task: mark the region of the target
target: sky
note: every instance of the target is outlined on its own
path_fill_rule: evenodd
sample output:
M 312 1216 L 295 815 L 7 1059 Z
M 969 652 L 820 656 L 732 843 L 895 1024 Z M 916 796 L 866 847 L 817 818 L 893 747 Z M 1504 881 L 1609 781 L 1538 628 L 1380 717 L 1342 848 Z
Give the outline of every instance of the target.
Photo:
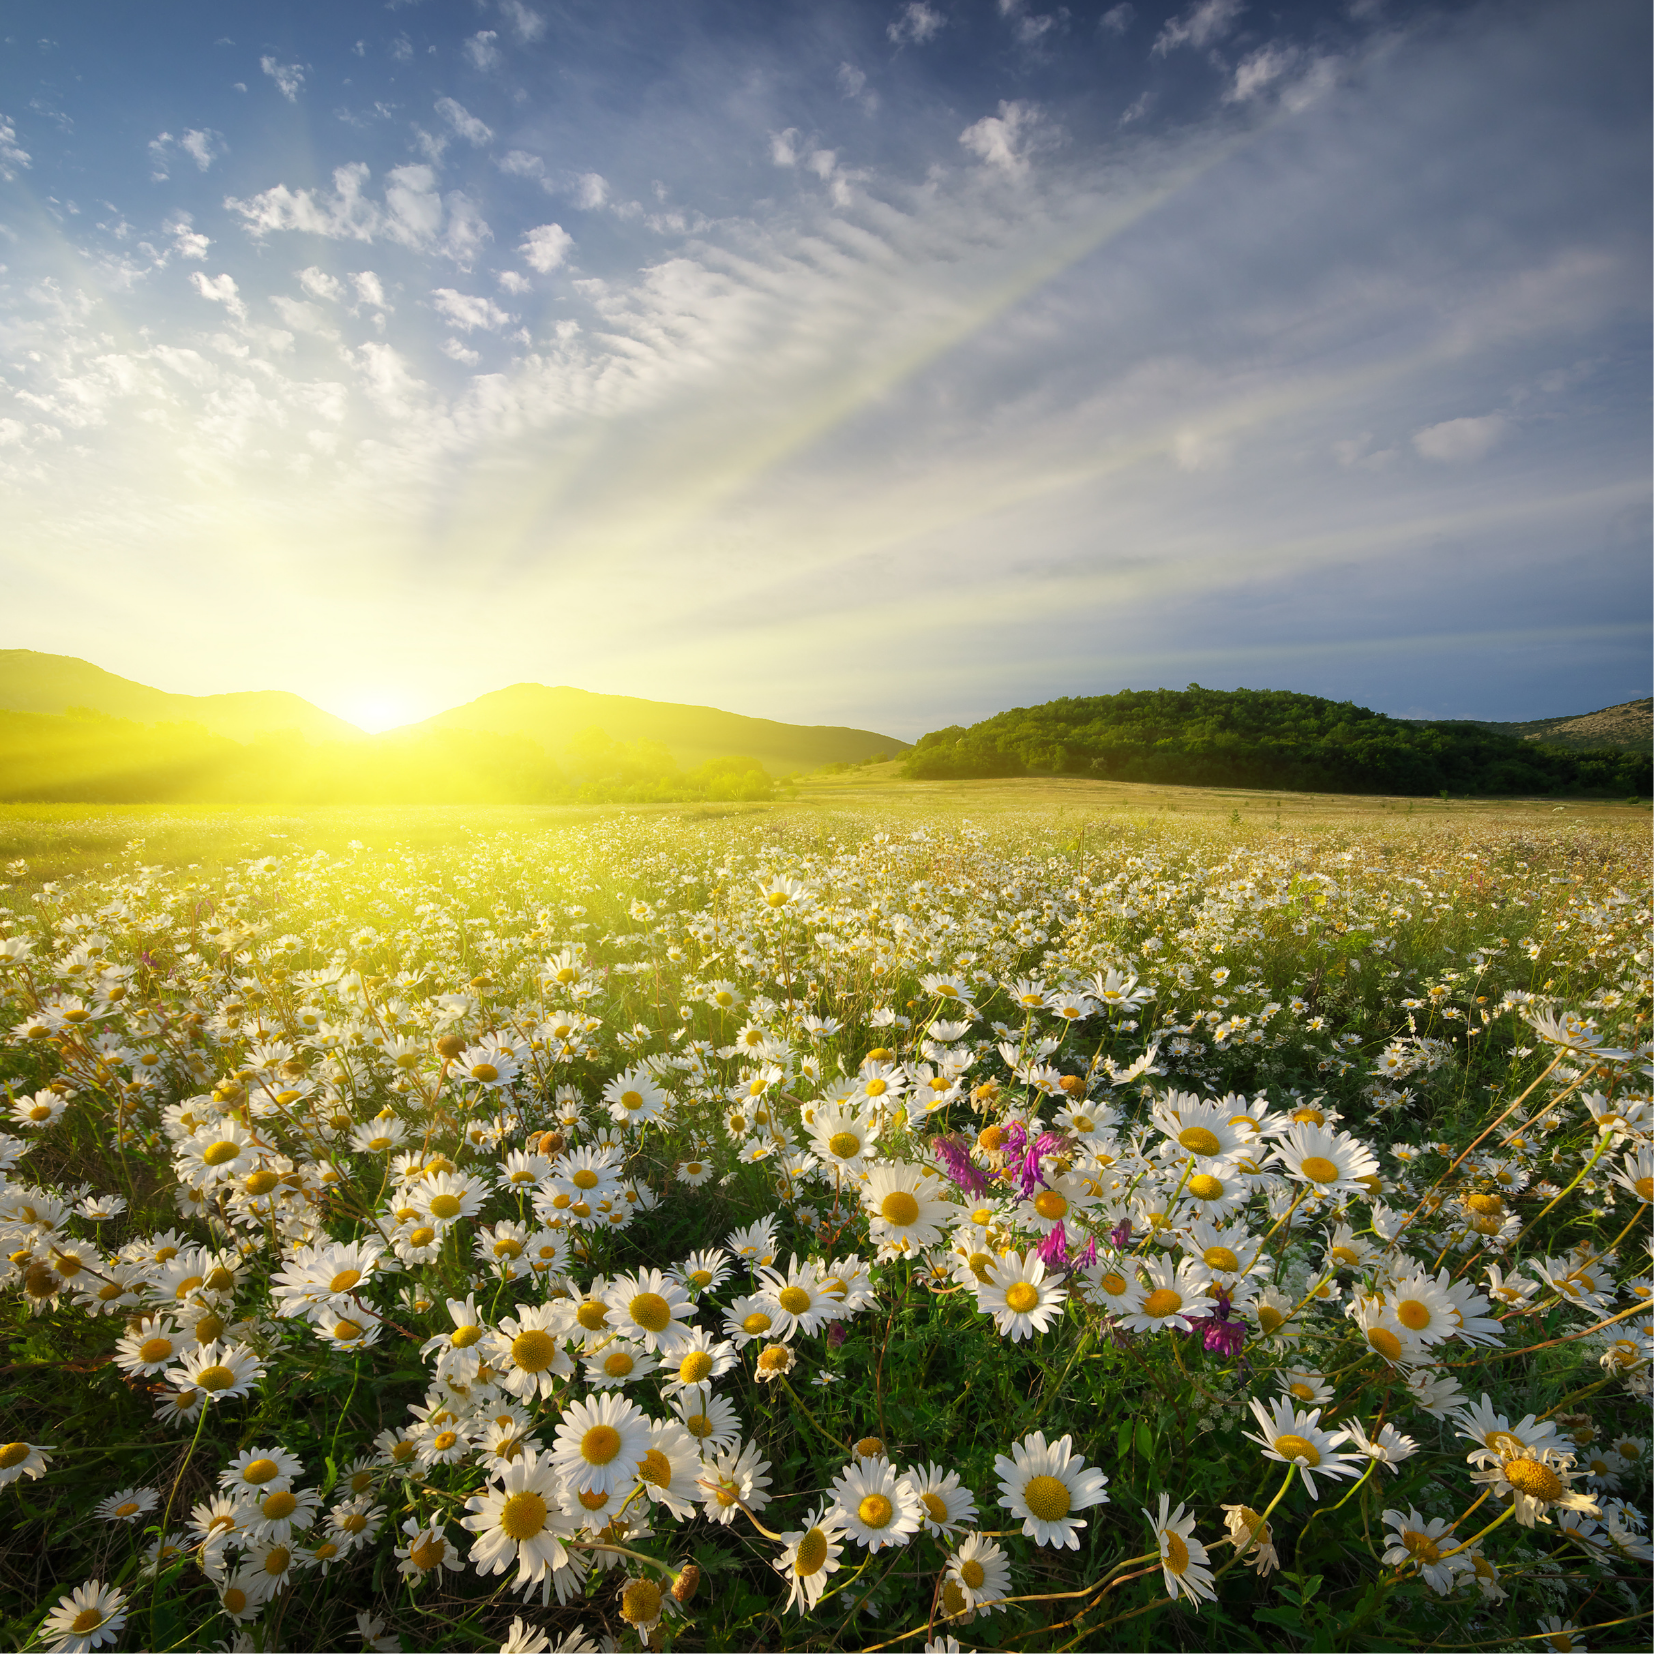
M 1405 716 L 1522 719 L 1585 711 L 1650 693 L 1649 12 L 1643 1 L 1050 3 L 1046 0 L 334 0 L 321 4 L 7 0 L 0 31 L 0 646 L 71 654 L 176 693 L 286 688 L 370 729 L 409 721 L 525 680 L 903 736 L 1058 697 L 1183 684 L 1303 690 Z

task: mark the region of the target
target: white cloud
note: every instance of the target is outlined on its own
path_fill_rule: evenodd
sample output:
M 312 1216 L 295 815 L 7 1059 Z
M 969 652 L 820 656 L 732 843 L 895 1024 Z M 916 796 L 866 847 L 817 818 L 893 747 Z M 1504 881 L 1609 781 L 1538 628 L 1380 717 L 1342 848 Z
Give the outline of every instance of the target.
M 17 169 L 25 169 L 31 166 L 31 155 L 18 145 L 16 128 L 12 121 L 0 114 L 0 180 L 14 181 Z
M 496 162 L 500 170 L 514 176 L 538 178 L 544 175 L 544 165 L 540 157 L 530 152 L 514 148 Z
M 594 210 L 603 207 L 608 199 L 609 187 L 602 175 L 594 172 L 586 172 L 576 177 L 571 191 L 576 205 L 586 210 Z
M 1046 14 L 1030 14 L 1026 8 L 1026 0 L 997 0 L 1001 16 L 1014 22 L 1017 41 L 1025 45 L 1034 45 L 1057 24 L 1057 17 Z
M 273 295 L 271 302 L 287 326 L 301 332 L 329 338 L 337 338 L 337 330 L 331 326 L 324 313 L 311 303 L 294 299 L 286 295 Z
M 178 141 L 179 147 L 194 160 L 199 171 L 206 172 L 214 161 L 228 152 L 229 147 L 222 134 L 210 129 L 201 130 L 188 129 Z
M 449 124 L 457 134 L 474 146 L 481 146 L 493 140 L 493 132 L 482 120 L 474 116 L 452 97 L 443 97 L 436 101 L 435 109 Z
M 945 26 L 947 19 L 942 13 L 920 0 L 911 0 L 887 29 L 887 37 L 898 46 L 909 44 L 922 45 L 929 41 Z
M 480 360 L 479 353 L 467 347 L 454 337 L 447 337 L 441 347 L 443 353 L 453 359 L 467 365 L 472 365 Z
M 548 273 L 563 264 L 568 250 L 573 243 L 573 237 L 555 222 L 530 229 L 519 249 L 532 267 L 542 273 Z
M 530 291 L 532 284 L 517 271 L 508 269 L 497 272 L 496 280 L 508 293 L 519 294 Z
M 479 70 L 487 70 L 499 62 L 501 55 L 495 43 L 498 38 L 497 31 L 480 31 L 464 42 L 463 50 L 470 61 Z
M 847 61 L 841 63 L 837 72 L 837 83 L 844 98 L 848 101 L 858 101 L 869 112 L 877 108 L 878 100 L 876 93 L 866 93 L 867 74 Z
M 1243 0 L 1201 0 L 1187 14 L 1167 21 L 1151 47 L 1151 55 L 1165 55 L 1181 45 L 1202 48 L 1227 34 L 1244 8 Z
M 1500 413 L 1485 416 L 1455 418 L 1420 430 L 1411 438 L 1416 451 L 1425 459 L 1442 463 L 1470 463 L 1485 457 L 1503 438 L 1509 427 L 1509 421 Z
M 396 62 L 407 63 L 412 60 L 413 50 L 411 41 L 405 33 L 400 33 L 392 42 L 389 53 Z
M 1184 430 L 1176 434 L 1173 443 L 1173 457 L 1179 469 L 1191 473 L 1224 469 L 1232 457 L 1232 442 L 1226 437 L 1196 430 Z
M 331 196 L 308 190 L 293 191 L 281 183 L 245 201 L 227 196 L 225 207 L 243 216 L 256 239 L 274 231 L 299 230 L 334 238 L 371 242 L 384 223 L 384 214 L 361 193 L 371 173 L 367 165 L 359 162 L 340 166 L 333 173 L 334 191 Z
M 1150 107 L 1152 99 L 1152 93 L 1146 89 L 1122 114 L 1118 124 L 1124 126 L 1142 118 Z
M 500 10 L 510 24 L 518 40 L 525 43 L 536 41 L 545 33 L 546 21 L 542 15 L 533 11 L 520 0 L 500 0 Z
M 281 95 L 290 102 L 295 102 L 304 82 L 304 67 L 297 64 L 283 65 L 274 56 L 265 55 L 260 58 L 261 69 L 266 76 L 272 79 Z
M 147 147 L 150 158 L 151 170 L 152 181 L 166 181 L 170 176 L 171 154 L 174 141 L 171 132 L 163 131 L 148 143 Z
M 961 132 L 958 141 L 989 166 L 1012 178 L 1022 178 L 1028 173 L 1030 140 L 1039 122 L 1039 112 L 1035 106 L 1019 101 L 1000 101 L 999 114 L 981 119 Z
M 351 281 L 361 302 L 382 309 L 390 310 L 380 278 L 372 271 L 351 272 Z
M 485 297 L 464 294 L 449 288 L 433 289 L 434 307 L 454 326 L 467 333 L 478 328 L 493 329 L 510 322 L 515 318 Z
M 1237 65 L 1233 87 L 1226 95 L 1227 101 L 1242 102 L 1255 97 L 1293 66 L 1300 55 L 1297 48 L 1271 43 L 1250 54 Z
M 359 372 L 365 392 L 378 408 L 391 417 L 404 420 L 413 417 L 423 404 L 428 387 L 410 372 L 405 359 L 389 344 L 369 341 L 353 356 L 347 355 L 347 359 Z
M 1135 7 L 1123 0 L 1123 3 L 1115 5 L 1102 15 L 1098 22 L 1100 27 L 1119 36 L 1124 35 L 1136 17 Z
M 771 134 L 771 162 L 778 167 L 795 167 L 799 159 L 797 145 L 801 135 L 798 128 L 788 128 L 781 132 Z
M 808 159 L 808 166 L 820 178 L 825 181 L 832 176 L 836 167 L 836 152 L 828 149 L 820 149 L 813 152 Z
M 166 232 L 173 237 L 174 249 L 181 257 L 188 259 L 203 259 L 211 242 L 210 238 L 192 228 L 192 216 L 186 212 L 178 212 L 171 216 L 163 226 Z
M 344 298 L 344 288 L 337 278 L 315 266 L 311 266 L 297 272 L 297 277 L 304 290 L 315 297 L 336 302 Z
M 234 279 L 226 273 L 211 279 L 201 272 L 192 272 L 190 280 L 202 297 L 224 306 L 228 312 L 239 320 L 246 320 L 247 312 Z

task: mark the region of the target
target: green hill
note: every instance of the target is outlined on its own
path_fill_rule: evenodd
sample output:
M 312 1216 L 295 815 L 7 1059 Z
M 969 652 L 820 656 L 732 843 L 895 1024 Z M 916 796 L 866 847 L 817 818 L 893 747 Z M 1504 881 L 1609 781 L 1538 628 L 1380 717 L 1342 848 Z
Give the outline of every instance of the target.
M 1654 745 L 1654 699 L 1643 698 L 1587 713 L 1520 722 L 1492 722 L 1480 720 L 1439 720 L 1445 723 L 1473 722 L 1477 727 L 1534 742 L 1578 750 L 1614 750 L 1646 752 Z
M 1401 795 L 1602 793 L 1649 795 L 1654 764 L 1649 751 L 1567 750 L 1463 721 L 1423 723 L 1397 719 L 1352 704 L 1284 691 L 1215 691 L 1192 685 L 1185 690 L 1126 691 L 1113 695 L 1067 698 L 1002 713 L 967 728 L 956 726 L 923 735 L 906 759 L 905 774 L 924 779 L 1058 773 L 1126 781 Z
M 571 687 L 521 683 L 489 694 L 394 733 L 412 735 L 434 730 L 467 730 L 528 737 L 559 761 L 580 751 L 584 734 L 596 728 L 615 743 L 654 743 L 665 748 L 677 765 L 689 768 L 733 753 L 757 758 L 772 775 L 813 768 L 832 762 L 857 762 L 879 753 L 894 756 L 907 751 L 909 744 L 892 737 L 849 727 L 797 725 L 744 716 L 712 708 L 593 693 Z
M 170 693 L 117 676 L 79 658 L 20 649 L 0 650 L 0 709 L 24 713 L 63 714 L 76 707 L 141 724 L 193 723 L 218 736 L 245 743 L 263 735 L 293 730 L 311 741 L 361 739 L 363 732 L 291 692 L 259 691 L 197 696 Z

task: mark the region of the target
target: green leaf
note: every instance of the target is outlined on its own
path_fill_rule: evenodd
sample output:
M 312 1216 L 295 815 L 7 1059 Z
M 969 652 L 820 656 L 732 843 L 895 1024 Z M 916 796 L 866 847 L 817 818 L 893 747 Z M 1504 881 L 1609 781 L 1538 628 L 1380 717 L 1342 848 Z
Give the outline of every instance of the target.
M 1117 1433 L 1117 1458 L 1123 1460 L 1127 1458 L 1131 1451 L 1133 1436 L 1133 1420 L 1127 1419 L 1120 1424 Z
M 1136 1424 L 1136 1443 L 1137 1449 L 1144 1457 L 1152 1460 L 1153 1454 L 1153 1435 L 1146 1421 L 1139 1420 Z

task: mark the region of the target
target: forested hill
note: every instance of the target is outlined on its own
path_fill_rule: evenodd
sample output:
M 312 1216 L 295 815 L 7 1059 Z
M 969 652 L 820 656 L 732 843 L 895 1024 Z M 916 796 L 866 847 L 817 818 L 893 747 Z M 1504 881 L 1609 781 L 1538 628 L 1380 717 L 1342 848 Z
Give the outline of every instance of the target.
M 1192 684 L 1185 690 L 1124 691 L 1113 695 L 1064 698 L 995 715 L 968 728 L 955 726 L 923 735 L 905 762 L 908 777 L 932 779 L 1058 773 L 1124 781 L 1410 795 L 1593 793 L 1648 796 L 1653 768 L 1649 752 L 1563 750 L 1460 722 L 1420 723 L 1396 719 L 1360 706 L 1287 691 L 1206 689 Z

